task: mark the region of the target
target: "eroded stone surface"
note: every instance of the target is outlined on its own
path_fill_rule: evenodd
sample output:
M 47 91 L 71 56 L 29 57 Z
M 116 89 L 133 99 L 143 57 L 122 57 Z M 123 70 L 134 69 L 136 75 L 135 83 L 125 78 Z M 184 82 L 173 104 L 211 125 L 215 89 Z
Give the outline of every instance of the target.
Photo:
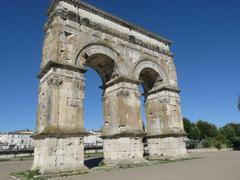
M 121 138 L 111 139 L 104 139 L 103 147 L 104 155 L 104 163 L 111 166 L 114 165 L 125 164 L 140 163 L 145 161 L 145 159 L 143 157 L 144 150 L 142 140 L 142 138 L 134 137 L 136 138 L 122 137 Z
M 180 137 L 165 137 L 161 138 L 148 138 L 148 142 L 149 158 L 152 159 L 168 159 L 172 160 L 177 159 L 186 158 L 187 156 L 186 146 L 185 145 L 184 138 Z
M 32 168 L 32 169 L 36 169 L 39 168 L 41 173 L 44 174 L 55 174 L 67 172 L 79 172 L 86 171 L 87 169 L 84 165 L 84 153 L 83 138 L 75 137 L 59 138 L 55 138 L 51 137 L 53 138 L 47 138 L 43 139 L 35 140 L 34 161 Z

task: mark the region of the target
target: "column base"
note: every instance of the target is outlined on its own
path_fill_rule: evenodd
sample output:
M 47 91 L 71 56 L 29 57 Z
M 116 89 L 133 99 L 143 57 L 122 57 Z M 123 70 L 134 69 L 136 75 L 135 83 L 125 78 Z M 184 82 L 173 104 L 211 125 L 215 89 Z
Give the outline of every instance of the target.
M 148 145 L 149 155 L 149 159 L 167 159 L 171 160 L 178 159 L 186 158 L 188 157 L 185 143 L 183 137 L 162 137 L 164 138 L 158 137 L 154 138 L 153 136 L 153 138 L 149 138 L 147 139 Z
M 134 164 L 146 162 L 147 161 L 143 158 L 144 148 L 142 141 L 142 137 L 120 137 L 116 138 L 104 139 L 103 146 L 104 159 L 103 161 L 105 165 L 111 166 L 115 166 L 125 164 Z
M 84 166 L 84 152 L 83 137 L 66 137 L 62 138 L 56 137 L 45 137 L 47 138 L 40 139 L 36 139 L 35 141 L 34 160 L 33 164 L 32 169 L 39 169 L 41 174 L 44 175 L 55 174 L 59 174 L 69 172 L 84 172 L 88 170 L 88 168 Z

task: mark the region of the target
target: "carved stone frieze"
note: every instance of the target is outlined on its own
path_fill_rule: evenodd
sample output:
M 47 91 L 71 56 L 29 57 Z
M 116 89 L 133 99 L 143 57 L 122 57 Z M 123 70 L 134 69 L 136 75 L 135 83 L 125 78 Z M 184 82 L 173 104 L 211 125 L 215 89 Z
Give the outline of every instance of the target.
M 67 100 L 67 104 L 68 106 L 76 108 L 77 107 L 81 106 L 81 102 L 82 103 L 80 99 L 78 98 L 68 98 Z
M 112 29 L 101 24 L 91 21 L 87 18 L 80 18 L 80 16 L 74 12 L 72 11 L 68 11 L 64 9 L 57 9 L 50 14 L 50 18 L 48 22 L 47 22 L 45 26 L 45 30 L 49 27 L 51 23 L 53 18 L 56 16 L 60 17 L 61 19 L 65 20 L 67 19 L 80 24 L 101 32 L 112 35 L 112 36 L 117 37 L 121 39 L 145 48 L 159 53 L 164 54 L 171 57 L 173 56 L 173 54 L 167 50 L 160 48 L 159 47 L 149 43 L 147 43 L 139 39 L 132 35 L 124 34 L 118 31 Z
M 62 79 L 54 78 L 50 78 L 47 82 L 49 86 L 53 85 L 54 86 L 59 86 L 63 83 Z
M 166 97 L 162 98 L 160 98 L 159 101 L 161 104 L 169 104 L 170 102 L 170 98 Z
M 121 90 L 117 92 L 117 97 L 128 97 L 129 95 L 129 91 L 125 89 L 121 89 Z
M 82 91 L 85 89 L 85 84 L 83 83 L 77 83 L 77 88 Z
M 139 92 L 135 92 L 135 96 L 138 98 L 141 97 L 141 93 Z
M 181 105 L 181 103 L 180 99 L 176 99 L 176 103 L 177 105 Z

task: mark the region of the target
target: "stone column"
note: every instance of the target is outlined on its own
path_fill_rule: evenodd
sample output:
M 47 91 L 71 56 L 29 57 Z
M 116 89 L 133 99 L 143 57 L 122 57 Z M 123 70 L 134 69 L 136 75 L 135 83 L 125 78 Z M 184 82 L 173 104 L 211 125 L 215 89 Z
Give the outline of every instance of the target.
M 84 153 L 83 138 L 86 134 L 83 125 L 83 110 L 84 88 L 83 70 L 68 65 L 64 65 L 53 62 L 49 62 L 42 70 L 40 76 L 39 99 L 37 121 L 37 130 L 35 136 L 35 145 L 33 169 L 38 168 L 42 174 L 53 174 L 65 172 L 78 172 L 86 169 L 84 165 Z
M 110 165 L 138 163 L 144 161 L 143 156 L 144 151 L 143 146 L 142 140 L 144 133 L 141 115 L 140 105 L 140 96 L 138 88 L 138 82 L 123 78 L 119 78 L 105 85 L 104 89 L 103 104 L 104 114 L 105 120 L 103 130 L 104 145 L 103 149 L 104 153 L 104 160 L 105 164 Z
M 147 139 L 150 159 L 177 159 L 186 157 L 187 155 L 184 139 L 185 137 L 185 133 L 183 125 L 182 115 L 180 105 L 179 91 L 177 89 L 165 87 L 160 87 L 148 93 L 147 98 L 145 104 L 145 109 L 147 116 Z

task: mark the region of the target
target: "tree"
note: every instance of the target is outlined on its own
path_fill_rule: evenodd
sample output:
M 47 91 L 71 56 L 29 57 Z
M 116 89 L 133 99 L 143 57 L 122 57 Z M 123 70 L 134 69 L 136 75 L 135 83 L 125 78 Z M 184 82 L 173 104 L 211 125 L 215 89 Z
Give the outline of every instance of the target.
M 216 137 L 218 135 L 218 131 L 216 126 L 213 124 L 211 124 L 205 121 L 201 120 L 199 120 L 196 124 L 197 128 L 198 127 L 200 131 L 200 139 L 205 139 L 209 137 Z
M 184 129 L 187 134 L 189 134 L 192 128 L 192 123 L 188 118 L 184 117 L 183 119 Z
M 200 131 L 198 127 L 188 119 L 187 118 L 183 118 L 184 129 L 187 134 L 187 137 L 192 140 L 199 140 L 200 138 Z
M 240 110 L 240 95 L 238 98 L 238 104 L 237 102 L 239 112 Z
M 233 149 L 236 150 L 240 150 L 240 137 L 236 137 L 234 138 L 232 144 L 233 142 Z
M 231 145 L 230 141 L 227 140 L 223 134 L 218 134 L 216 137 L 212 138 L 214 143 L 214 147 L 218 149 L 222 149 L 224 146 L 227 147 L 225 146 L 232 147 L 232 143 Z
M 189 139 L 198 140 L 200 139 L 201 135 L 201 133 L 198 127 L 196 126 L 194 126 L 191 130 L 189 134 Z
M 188 140 L 189 138 L 188 144 L 188 148 L 196 148 L 198 143 L 200 139 L 200 131 L 198 127 L 188 119 L 187 118 L 183 118 L 184 129 L 187 134 Z
M 234 123 L 229 123 L 228 126 L 230 126 L 234 129 L 236 136 L 240 136 L 240 124 Z
M 220 134 L 222 134 L 226 139 L 231 140 L 236 136 L 236 134 L 234 128 L 229 124 L 228 124 L 223 127 L 219 129 Z

